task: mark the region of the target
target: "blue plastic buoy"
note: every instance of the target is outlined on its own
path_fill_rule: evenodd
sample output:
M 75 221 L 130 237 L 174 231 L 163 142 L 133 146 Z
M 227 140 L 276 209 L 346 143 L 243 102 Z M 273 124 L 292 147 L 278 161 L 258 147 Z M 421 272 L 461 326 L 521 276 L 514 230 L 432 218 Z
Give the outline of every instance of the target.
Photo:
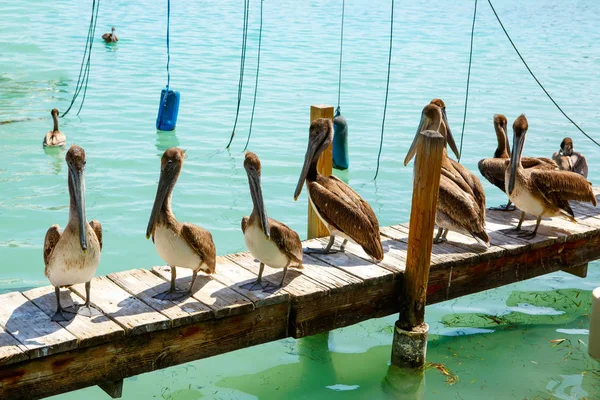
M 349 168 L 348 143 L 348 128 L 346 120 L 341 114 L 339 106 L 334 117 L 334 128 L 333 151 L 333 168 L 344 170 Z
M 180 92 L 166 88 L 161 91 L 161 100 L 159 106 L 158 114 L 156 122 L 156 129 L 163 131 L 171 131 L 175 129 L 176 125 L 180 100 Z

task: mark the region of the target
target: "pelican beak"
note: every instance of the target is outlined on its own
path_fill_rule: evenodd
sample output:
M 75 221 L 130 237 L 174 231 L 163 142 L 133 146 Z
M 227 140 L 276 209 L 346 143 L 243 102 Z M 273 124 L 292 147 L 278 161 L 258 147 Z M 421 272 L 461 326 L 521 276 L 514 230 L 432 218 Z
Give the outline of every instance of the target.
M 294 195 L 294 200 L 298 200 L 297 199 L 301 193 L 303 185 L 307 177 L 309 169 L 319 147 L 319 145 L 315 140 L 309 139 L 309 141 L 305 157 L 304 163 L 297 185 Z
M 156 195 L 154 203 L 148 224 L 146 233 L 146 237 L 148 240 L 154 232 L 154 228 L 160 211 L 165 201 L 167 195 L 172 184 L 175 173 L 174 172 L 174 167 L 166 166 L 161 172 Z
M 443 108 L 442 111 L 442 115 L 443 121 L 446 127 L 447 135 L 446 140 L 451 149 L 458 159 L 460 158 L 460 153 L 457 146 L 455 142 L 448 122 L 445 108 Z
M 513 192 L 515 184 L 517 169 L 520 164 L 521 160 L 521 155 L 523 148 L 525 140 L 525 134 L 524 132 L 519 135 L 515 132 L 513 139 L 513 152 L 511 156 L 510 165 L 510 176 L 508 190 L 509 197 Z
M 262 193 L 260 178 L 259 173 L 255 170 L 247 170 L 248 179 L 249 183 L 251 196 L 254 204 L 259 214 L 261 222 L 262 229 L 267 238 L 271 237 L 270 236 L 270 230 Z
M 79 232 L 81 249 L 85 252 L 87 248 L 87 224 L 85 208 L 85 191 L 84 170 L 73 166 L 69 166 L 69 174 L 72 182 L 73 194 L 76 205 L 76 210 L 79 221 Z
M 418 138 L 426 119 L 425 115 L 422 111 L 421 117 L 415 136 L 406 156 L 404 160 L 404 166 L 406 166 L 411 160 L 415 155 L 417 150 L 417 146 Z

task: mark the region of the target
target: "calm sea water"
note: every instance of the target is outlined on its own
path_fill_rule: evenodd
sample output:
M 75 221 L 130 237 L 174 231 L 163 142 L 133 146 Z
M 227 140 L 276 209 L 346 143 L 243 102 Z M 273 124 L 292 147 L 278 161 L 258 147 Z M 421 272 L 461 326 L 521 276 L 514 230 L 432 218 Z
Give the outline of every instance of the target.
M 79 143 L 87 152 L 87 215 L 103 223 L 105 245 L 98 274 L 162 264 L 153 247 L 144 234 L 158 179 L 160 154 L 171 145 L 186 148 L 188 157 L 174 195 L 174 210 L 180 220 L 197 223 L 212 231 L 219 255 L 244 250 L 239 220 L 251 210 L 242 150 L 248 130 L 255 74 L 260 2 L 251 1 L 246 76 L 237 135 L 229 152 L 224 150 L 233 126 L 237 97 L 243 2 L 176 2 L 172 3 L 171 47 L 171 87 L 182 92 L 177 131 L 157 134 L 154 126 L 160 93 L 166 82 L 166 2 L 136 0 L 101 2 L 86 103 L 78 118 L 74 111 L 60 122 L 69 144 Z M 341 107 L 349 122 L 351 170 L 339 174 L 372 204 L 383 226 L 409 220 L 412 168 L 400 164 L 417 127 L 422 107 L 433 97 L 444 98 L 455 135 L 460 136 L 473 2 L 397 2 L 391 80 L 381 172 L 373 183 L 385 92 L 390 11 L 389 1 L 347 1 Z M 46 285 L 41 254 L 44 232 L 52 223 L 66 224 L 69 206 L 64 152 L 45 152 L 40 143 L 51 125 L 50 108 L 66 109 L 73 94 L 86 37 L 90 2 L 54 2 L 26 0 L 0 4 L 0 121 L 28 118 L 43 118 L 0 126 L 0 292 Z M 600 366 L 586 355 L 590 290 L 600 283 L 600 266 L 595 262 L 586 281 L 557 274 L 427 308 L 432 331 L 428 360 L 445 365 L 459 380 L 455 383 L 436 369 L 428 370 L 423 390 L 426 398 L 600 398 Z M 125 399 L 270 398 L 382 398 L 398 396 L 398 378 L 387 374 L 393 320 L 391 316 L 300 341 L 284 340 L 126 380 Z M 270 216 L 284 221 L 306 237 L 306 193 L 295 203 L 292 196 L 305 151 L 310 105 L 336 102 L 341 1 L 268 1 L 264 2 L 263 48 L 254 129 L 249 148 L 262 158 L 264 195 Z M 600 4 L 594 0 L 513 2 L 502 0 L 495 5 L 503 21 L 532 68 L 563 108 L 591 134 L 600 138 L 599 28 Z M 469 105 L 463 148 L 463 163 L 476 172 L 476 162 L 494 151 L 493 113 L 504 113 L 511 120 L 525 112 L 530 123 L 526 154 L 551 156 L 564 136 L 571 136 L 590 162 L 590 181 L 600 182 L 596 161 L 598 150 L 563 118 L 532 80 L 503 35 L 487 3 L 479 2 Z M 97 387 L 58 397 L 60 399 L 105 398 Z M 114 25 L 121 40 L 115 45 L 105 45 L 99 37 Z M 505 201 L 502 193 L 484 181 L 490 206 Z M 491 322 L 485 315 L 503 316 L 501 324 Z M 569 338 L 557 346 L 550 339 Z

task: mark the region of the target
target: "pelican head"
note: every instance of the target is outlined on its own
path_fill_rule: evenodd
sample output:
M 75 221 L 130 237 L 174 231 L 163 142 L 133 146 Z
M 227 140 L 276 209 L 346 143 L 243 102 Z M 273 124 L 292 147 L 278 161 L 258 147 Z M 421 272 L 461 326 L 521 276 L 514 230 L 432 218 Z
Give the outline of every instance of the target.
M 115 32 L 115 28 L 114 25 L 111 29 L 111 32 L 114 33 Z
M 261 164 L 257 155 L 252 152 L 246 152 L 244 163 L 244 167 L 246 171 L 248 178 L 252 200 L 256 211 L 260 217 L 263 232 L 264 232 L 267 238 L 270 237 L 270 232 L 266 210 L 264 204 L 261 186 Z
M 528 123 L 524 114 L 522 114 L 513 122 L 513 130 L 514 134 L 513 139 L 513 152 L 510 161 L 510 177 L 508 191 L 508 195 L 510 196 L 514 189 L 516 172 L 521 163 L 521 157 L 525 142 L 527 130 L 528 130 Z
M 451 136 L 451 132 L 443 128 L 443 117 L 442 110 L 437 104 L 430 103 L 423 108 L 420 121 L 415 136 L 404 161 L 405 167 L 411 159 L 415 156 L 417 149 L 417 144 L 419 135 L 422 131 L 429 130 L 437 131 L 447 138 L 447 136 Z M 441 101 L 439 99 L 433 99 Z
M 507 131 L 507 127 L 508 121 L 506 117 L 504 115 L 500 114 L 494 114 L 494 126 L 496 126 L 504 130 L 505 134 Z
M 498 138 L 498 143 L 506 143 L 506 149 L 507 153 L 510 157 L 510 147 L 508 143 L 508 120 L 504 115 L 500 114 L 494 114 L 493 121 L 496 134 Z M 496 152 L 500 154 L 495 154 L 495 157 L 500 157 L 503 152 L 499 148 Z
M 566 136 L 561 143 L 560 148 L 561 146 L 560 154 L 564 156 L 571 156 L 573 152 L 573 142 L 571 138 L 567 137 Z
M 85 151 L 81 147 L 74 144 L 70 148 L 67 153 L 65 159 L 68 166 L 69 185 L 69 189 L 71 200 L 75 205 L 75 212 L 76 212 L 79 224 L 79 232 L 81 248 L 84 252 L 87 248 L 87 237 L 86 232 L 87 223 L 85 209 L 85 187 L 84 176 L 86 161 Z
M 331 120 L 326 118 L 319 118 L 312 122 L 309 129 L 309 139 L 303 167 L 297 185 L 294 195 L 294 200 L 297 200 L 301 192 L 304 183 L 307 177 L 316 178 L 316 165 L 321 154 L 331 143 L 333 139 L 333 124 Z
M 180 174 L 185 158 L 185 151 L 176 147 L 172 147 L 165 151 L 161 159 L 161 172 L 154 204 L 146 231 L 146 237 L 148 238 L 153 234 L 155 225 L 160 211 L 170 195 Z
M 55 108 L 51 110 L 51 115 L 52 117 L 54 122 L 54 126 L 53 131 L 58 131 L 58 121 L 59 111 Z
M 443 122 L 447 131 L 446 140 L 451 149 L 458 159 L 460 158 L 460 154 L 457 146 L 454 140 L 447 118 L 445 104 L 442 99 L 435 98 L 429 103 L 436 105 L 441 109 Z

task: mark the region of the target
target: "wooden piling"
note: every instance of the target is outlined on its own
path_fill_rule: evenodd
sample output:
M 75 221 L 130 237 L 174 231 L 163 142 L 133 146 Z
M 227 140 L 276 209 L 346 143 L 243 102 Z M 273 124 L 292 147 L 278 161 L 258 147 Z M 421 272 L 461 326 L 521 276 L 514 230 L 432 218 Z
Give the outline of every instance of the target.
M 428 326 L 424 321 L 424 314 L 433 240 L 433 235 L 438 199 L 440 181 L 442 154 L 445 144 L 444 138 L 437 132 L 428 130 L 420 133 L 417 139 L 417 153 L 414 169 L 413 190 L 408 242 L 406 269 L 404 278 L 403 289 L 400 295 L 400 316 L 396 324 L 392 349 L 392 364 L 401 367 L 424 368 Z
M 311 239 L 320 237 L 329 236 L 329 231 L 319 219 L 316 213 L 309 202 L 308 207 L 308 229 L 307 238 Z M 332 144 L 330 144 L 328 148 L 321 154 L 317 166 L 319 173 L 325 176 L 328 176 L 332 174 Z M 334 114 L 334 107 L 327 105 L 312 105 L 310 111 L 310 119 L 311 123 L 315 120 L 321 118 L 330 118 L 333 122 Z

